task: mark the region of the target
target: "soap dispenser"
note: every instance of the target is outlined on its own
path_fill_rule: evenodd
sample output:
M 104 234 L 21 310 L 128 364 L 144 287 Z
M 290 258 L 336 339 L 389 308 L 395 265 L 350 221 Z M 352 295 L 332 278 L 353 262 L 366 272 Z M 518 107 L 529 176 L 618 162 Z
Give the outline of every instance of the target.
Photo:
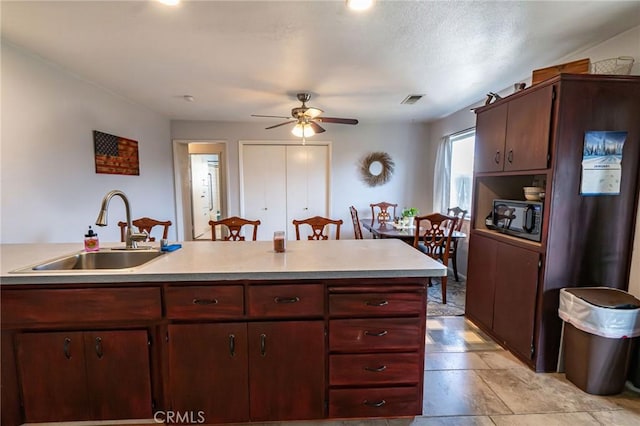
M 99 243 L 98 234 L 94 232 L 90 225 L 87 234 L 85 234 L 84 243 L 85 251 L 88 252 L 98 251 L 99 249 Z

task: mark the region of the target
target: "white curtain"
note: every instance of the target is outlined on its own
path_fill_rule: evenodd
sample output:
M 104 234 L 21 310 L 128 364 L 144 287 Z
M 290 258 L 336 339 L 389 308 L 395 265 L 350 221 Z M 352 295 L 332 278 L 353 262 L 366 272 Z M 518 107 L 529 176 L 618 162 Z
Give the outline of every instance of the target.
M 434 180 L 433 203 L 434 211 L 446 214 L 449 206 L 450 198 L 451 163 L 452 151 L 452 144 L 450 136 L 445 136 L 439 144 L 438 146 L 434 174 Z

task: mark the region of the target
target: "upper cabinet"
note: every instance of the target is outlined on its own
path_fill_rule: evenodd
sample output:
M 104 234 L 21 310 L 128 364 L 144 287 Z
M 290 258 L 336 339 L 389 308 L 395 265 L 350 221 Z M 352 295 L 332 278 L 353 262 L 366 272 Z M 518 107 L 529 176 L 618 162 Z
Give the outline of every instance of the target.
M 475 171 L 478 173 L 491 172 L 533 170 L 547 169 L 550 160 L 549 153 L 550 132 L 555 94 L 553 86 L 548 85 L 543 87 L 530 89 L 526 96 L 519 96 L 491 107 L 478 116 L 477 120 L 476 135 Z

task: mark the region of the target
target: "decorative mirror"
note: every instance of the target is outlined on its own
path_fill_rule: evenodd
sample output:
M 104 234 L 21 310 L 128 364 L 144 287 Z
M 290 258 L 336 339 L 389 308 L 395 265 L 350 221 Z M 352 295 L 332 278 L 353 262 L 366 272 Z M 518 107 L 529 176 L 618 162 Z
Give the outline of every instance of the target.
M 387 153 L 383 152 L 373 152 L 365 157 L 361 162 L 360 167 L 360 171 L 362 179 L 367 185 L 372 187 L 382 185 L 389 181 L 393 173 L 395 164 Z

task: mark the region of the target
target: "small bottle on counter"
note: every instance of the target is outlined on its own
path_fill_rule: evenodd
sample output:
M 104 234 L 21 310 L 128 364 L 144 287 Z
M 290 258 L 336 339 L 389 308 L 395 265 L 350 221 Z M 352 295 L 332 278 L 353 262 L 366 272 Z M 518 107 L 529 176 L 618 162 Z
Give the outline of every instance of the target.
M 88 231 L 84 238 L 84 246 L 86 252 L 99 251 L 99 243 L 98 234 L 94 232 L 90 225 Z
M 274 247 L 274 251 L 277 253 L 281 253 L 285 252 L 285 232 L 283 231 L 276 231 L 275 230 L 273 239 Z

